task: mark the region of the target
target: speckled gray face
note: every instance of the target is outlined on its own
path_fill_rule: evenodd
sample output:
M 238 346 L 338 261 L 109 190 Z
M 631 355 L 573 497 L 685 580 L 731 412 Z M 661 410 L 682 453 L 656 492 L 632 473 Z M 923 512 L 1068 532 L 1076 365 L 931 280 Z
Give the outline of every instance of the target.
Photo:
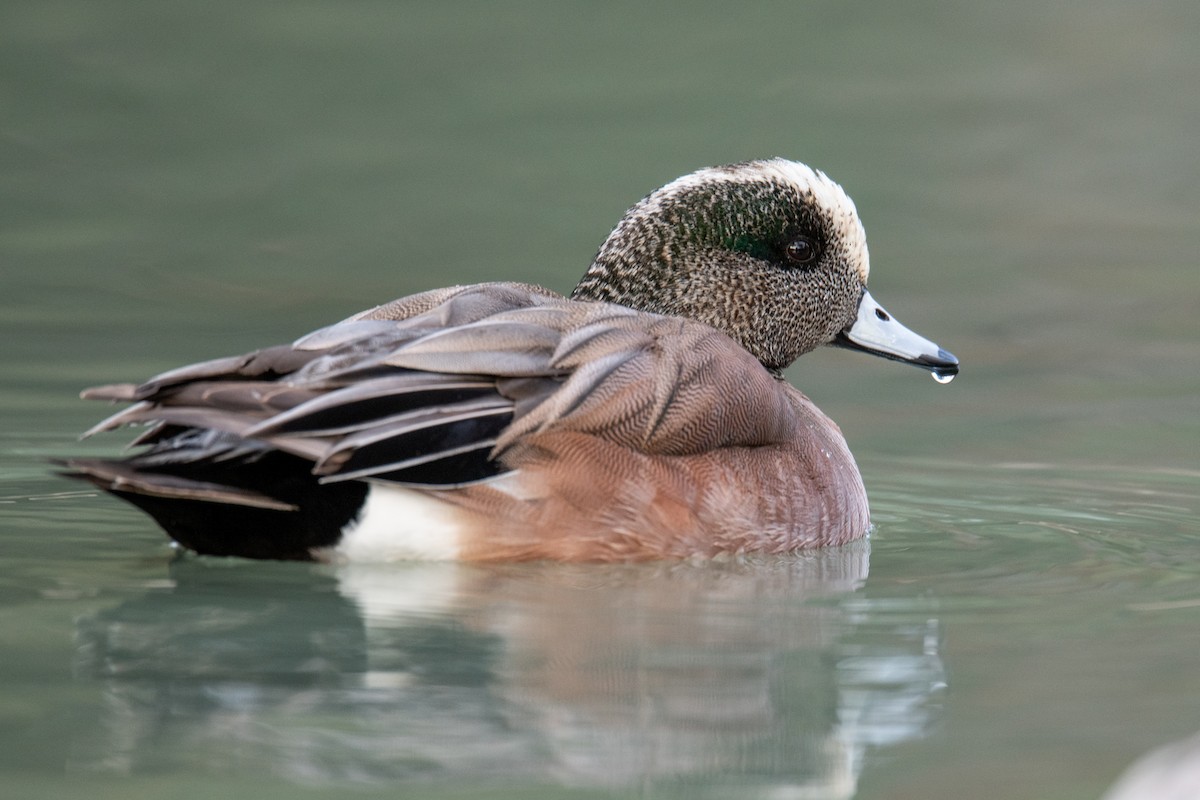
M 705 169 L 673 181 L 634 206 L 612 232 L 573 295 L 578 299 L 612 301 L 643 310 L 695 319 L 727 332 L 770 369 L 781 370 L 803 353 L 830 342 L 854 323 L 870 267 L 864 232 L 851 200 L 835 182 L 802 164 L 776 159 Z

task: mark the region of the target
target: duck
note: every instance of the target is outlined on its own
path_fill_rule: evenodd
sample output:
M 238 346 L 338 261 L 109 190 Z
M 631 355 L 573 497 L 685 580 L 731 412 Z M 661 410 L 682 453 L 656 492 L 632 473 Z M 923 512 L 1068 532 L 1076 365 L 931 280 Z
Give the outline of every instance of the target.
M 64 471 L 147 512 L 179 547 L 203 555 L 328 562 L 371 562 L 403 560 L 621 562 L 786 553 L 853 542 L 870 530 L 868 499 L 858 467 L 838 426 L 782 374 L 799 356 L 828 344 L 918 366 L 945 383 L 959 371 L 958 358 L 900 323 L 866 291 L 870 260 L 863 225 L 848 193 L 822 172 L 797 161 L 773 158 L 699 169 L 657 189 L 626 211 L 568 297 L 528 283 L 493 282 L 434 289 L 384 303 L 285 344 L 173 369 L 144 381 L 87 388 L 82 398 L 129 404 L 83 435 L 132 426 L 142 429 L 124 458 L 69 458 Z

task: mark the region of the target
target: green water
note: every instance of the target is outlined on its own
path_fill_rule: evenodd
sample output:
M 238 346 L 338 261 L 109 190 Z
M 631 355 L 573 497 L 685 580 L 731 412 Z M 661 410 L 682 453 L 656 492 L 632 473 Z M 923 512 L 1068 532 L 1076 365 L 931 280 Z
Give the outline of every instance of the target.
M 523 4 L 9 2 L 0 7 L 0 666 L 0 786 L 5 797 L 497 797 L 1098 798 L 1144 752 L 1200 731 L 1200 157 L 1200 12 L 1192 2 L 823 4 Z M 807 355 L 788 375 L 840 423 L 865 475 L 876 528 L 868 544 L 795 558 L 731 564 L 616 567 L 403 565 L 367 569 L 175 559 L 160 533 L 135 511 L 53 476 L 47 458 L 117 452 L 120 439 L 74 440 L 107 409 L 75 399 L 82 386 L 137 379 L 179 364 L 282 341 L 386 299 L 437 285 L 514 278 L 568 290 L 622 210 L 657 185 L 700 166 L 771 155 L 795 157 L 827 171 L 854 196 L 869 232 L 873 295 L 905 324 L 957 353 L 964 373 L 944 388 L 918 371 L 836 350 Z

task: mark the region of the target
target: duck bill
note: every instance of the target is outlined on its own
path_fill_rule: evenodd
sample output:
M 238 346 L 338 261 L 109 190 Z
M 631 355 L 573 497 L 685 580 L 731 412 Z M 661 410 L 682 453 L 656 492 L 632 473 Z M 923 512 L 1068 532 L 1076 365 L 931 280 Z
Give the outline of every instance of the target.
M 948 380 L 959 372 L 959 363 L 956 357 L 933 342 L 913 332 L 900 323 L 878 304 L 868 292 L 864 290 L 858 309 L 856 320 L 833 341 L 832 345 L 861 351 L 892 360 L 908 363 L 929 370 L 940 380 Z

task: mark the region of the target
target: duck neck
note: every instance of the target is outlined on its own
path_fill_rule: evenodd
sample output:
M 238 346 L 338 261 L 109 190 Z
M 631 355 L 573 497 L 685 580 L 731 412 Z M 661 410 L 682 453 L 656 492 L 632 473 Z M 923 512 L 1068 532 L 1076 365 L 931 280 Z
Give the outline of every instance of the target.
M 665 301 L 670 293 L 671 255 L 663 243 L 662 233 L 647 219 L 626 217 L 613 231 L 602 245 L 592 263 L 570 296 L 575 300 L 612 302 L 638 310 L 664 314 L 679 313 Z

